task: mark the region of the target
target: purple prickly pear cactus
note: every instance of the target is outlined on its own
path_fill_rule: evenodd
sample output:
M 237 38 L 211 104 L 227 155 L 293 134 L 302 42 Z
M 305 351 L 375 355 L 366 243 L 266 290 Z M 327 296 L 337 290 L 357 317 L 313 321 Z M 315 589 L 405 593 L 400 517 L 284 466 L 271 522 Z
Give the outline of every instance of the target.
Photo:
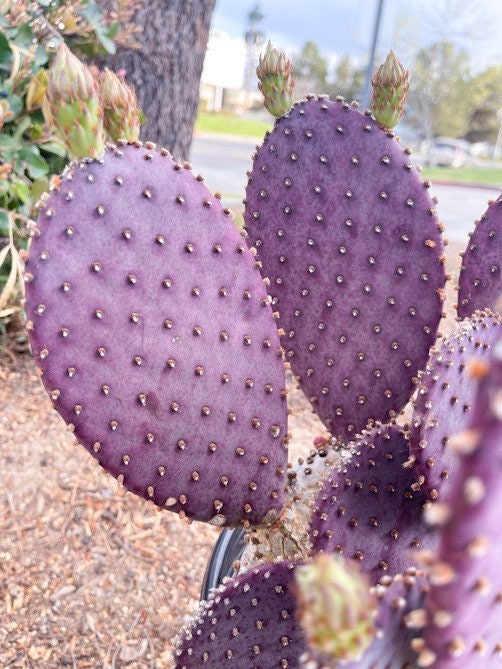
M 325 480 L 316 501 L 309 529 L 313 551 L 338 552 L 348 558 L 359 560 L 361 568 L 375 582 L 384 577 L 402 573 L 417 563 L 414 553 L 420 550 L 429 549 L 435 545 L 435 536 L 430 533 L 422 519 L 422 510 L 425 499 L 422 493 L 416 490 L 416 479 L 410 467 L 404 465 L 409 457 L 408 436 L 395 426 L 376 427 L 355 443 L 355 455 L 347 464 L 335 469 Z
M 502 552 L 502 535 L 500 529 L 500 510 L 502 506 L 502 338 L 500 334 L 489 359 L 474 366 L 474 373 L 482 377 L 473 405 L 472 418 L 467 430 L 457 435 L 452 445 L 460 460 L 450 492 L 443 504 L 439 504 L 437 517 L 443 521 L 440 546 L 430 570 L 431 587 L 426 602 L 429 618 L 421 648 L 422 666 L 429 666 L 439 669 L 482 669 L 502 666 L 502 573 L 499 565 Z
M 192 518 L 221 525 L 256 524 L 273 521 L 282 509 L 286 462 L 286 407 L 280 343 L 268 298 L 255 261 L 218 199 L 210 195 L 201 179 L 171 159 L 167 151 L 137 144 L 108 149 L 102 160 L 74 165 L 64 174 L 60 190 L 52 193 L 41 212 L 28 263 L 27 311 L 31 324 L 31 344 L 43 376 L 43 382 L 56 407 L 80 441 L 126 488 L 158 504 Z
M 439 345 L 427 365 L 425 373 L 421 379 L 413 419 L 415 427 L 410 443 L 410 447 L 415 471 L 424 492 L 433 499 L 446 494 L 450 487 L 458 464 L 458 459 L 447 447 L 449 440 L 469 424 L 476 387 L 469 375 L 468 363 L 471 358 L 484 359 L 490 355 L 493 344 L 500 336 L 502 322 L 499 315 L 487 311 L 475 313 L 471 319 L 467 319 L 457 326 L 457 331 Z
M 208 601 L 202 603 L 189 626 L 180 634 L 174 649 L 175 669 L 195 669 L 203 666 L 208 669 L 219 669 L 226 664 L 244 669 L 297 669 L 328 668 L 334 665 L 322 659 L 307 644 L 304 633 L 299 623 L 296 597 L 295 568 L 301 563 L 279 562 L 264 564 L 228 581 L 212 593 Z M 399 669 L 414 661 L 416 655 L 410 646 L 415 632 L 411 623 L 412 613 L 422 605 L 425 585 L 422 577 L 413 572 L 390 579 L 387 586 L 378 586 L 376 592 L 378 603 L 375 638 L 359 660 L 342 664 L 352 669 L 372 669 L 376 667 Z M 348 623 L 340 620 L 341 625 Z
M 176 669 L 194 669 L 203 666 L 208 669 L 219 669 L 227 664 L 243 669 L 269 669 L 273 667 L 292 669 L 299 667 L 299 656 L 307 650 L 302 631 L 295 617 L 296 601 L 292 590 L 295 563 L 289 562 L 264 564 L 237 577 L 213 592 L 208 602 L 203 602 L 191 625 L 181 634 L 174 652 Z
M 277 123 L 255 155 L 253 168 L 247 184 L 245 218 L 251 244 L 256 247 L 284 336 L 285 357 L 319 415 L 334 436 L 352 436 L 372 421 L 386 421 L 396 415 L 408 401 L 416 372 L 424 366 L 430 346 L 434 343 L 441 314 L 445 273 L 440 224 L 426 186 L 391 131 L 382 129 L 374 120 L 340 99 L 333 103 L 321 96 L 297 103 Z
M 488 208 L 476 225 L 463 256 L 463 260 L 460 275 L 457 311 L 460 318 L 468 317 L 476 310 L 490 309 L 495 310 L 500 310 L 498 303 L 502 294 L 502 273 L 501 269 L 502 247 L 502 194 Z

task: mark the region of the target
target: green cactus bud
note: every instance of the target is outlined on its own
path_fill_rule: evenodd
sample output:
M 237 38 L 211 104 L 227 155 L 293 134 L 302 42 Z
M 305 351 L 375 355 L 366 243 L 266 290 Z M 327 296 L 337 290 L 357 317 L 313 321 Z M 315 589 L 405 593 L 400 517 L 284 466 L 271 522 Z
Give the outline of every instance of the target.
M 404 104 L 407 92 L 409 88 L 409 73 L 397 59 L 392 50 L 391 50 L 385 61 L 376 72 L 372 78 L 373 94 L 373 114 L 377 122 L 384 127 L 391 129 L 399 122 L 402 117 Z
M 293 103 L 293 94 L 294 80 L 292 76 L 292 62 L 286 58 L 284 53 L 274 48 L 269 40 L 264 54 L 260 55 L 259 62 L 256 72 L 259 79 L 258 86 L 264 97 L 264 104 L 266 108 L 273 116 L 278 117 L 282 116 L 289 111 Z
M 126 84 L 123 78 L 106 68 L 100 77 L 101 91 L 104 114 L 104 123 L 106 131 L 112 140 L 116 142 L 120 139 L 124 139 L 130 142 L 136 141 L 139 137 L 140 125 L 136 94 L 133 88 Z
M 81 62 L 62 42 L 49 71 L 48 85 L 46 93 L 53 121 L 58 131 L 67 145 L 71 154 L 77 158 L 95 158 L 103 152 L 105 136 L 103 126 L 103 112 L 101 107 L 96 83 L 88 67 Z
M 297 568 L 295 572 L 298 619 L 304 630 L 308 642 L 316 653 L 329 662 L 358 660 L 374 640 L 376 631 L 374 625 L 377 612 L 377 601 L 367 578 L 354 562 L 345 561 L 339 554 L 328 555 L 320 553 L 313 562 Z

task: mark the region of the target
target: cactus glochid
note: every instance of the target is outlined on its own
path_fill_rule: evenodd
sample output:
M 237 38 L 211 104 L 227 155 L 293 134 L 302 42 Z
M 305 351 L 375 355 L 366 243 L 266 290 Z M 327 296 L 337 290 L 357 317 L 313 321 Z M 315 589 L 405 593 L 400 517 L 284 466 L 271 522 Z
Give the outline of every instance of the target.
M 409 75 L 392 53 L 374 77 L 374 112 L 359 113 L 356 105 L 315 95 L 293 105 L 292 64 L 269 43 L 257 70 L 267 107 L 278 119 L 255 155 L 246 190 L 245 231 L 239 235 L 230 215 L 186 164 L 175 163 L 167 150 L 138 141 L 139 121 L 133 92 L 110 71 L 95 76 L 62 46 L 49 75 L 47 97 L 55 124 L 75 158 L 50 194 L 42 197 L 26 269 L 28 326 L 32 348 L 53 404 L 84 447 L 129 490 L 185 518 L 226 526 L 244 525 L 248 540 L 236 576 L 217 585 L 179 637 L 173 657 L 177 669 L 236 667 L 240 669 L 402 668 L 471 669 L 502 666 L 502 582 L 499 569 L 502 454 L 502 347 L 500 305 L 500 198 L 490 206 L 469 241 L 460 276 L 457 329 L 436 343 L 446 293 L 442 230 L 429 190 L 391 130 L 402 114 Z M 285 368 L 291 373 L 332 435 L 296 471 L 287 464 L 288 435 Z M 105 131 L 115 143 L 104 146 Z

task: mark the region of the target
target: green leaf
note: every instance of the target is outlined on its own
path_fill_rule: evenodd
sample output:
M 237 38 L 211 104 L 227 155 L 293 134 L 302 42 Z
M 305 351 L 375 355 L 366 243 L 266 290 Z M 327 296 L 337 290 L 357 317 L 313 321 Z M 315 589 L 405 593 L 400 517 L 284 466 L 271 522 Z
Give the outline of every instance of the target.
M 28 146 L 19 150 L 18 155 L 19 159 L 25 163 L 26 163 L 26 169 L 29 175 L 33 179 L 39 179 L 48 174 L 49 170 L 48 164 L 40 155 L 38 147 L 34 146 Z
M 66 147 L 61 143 L 54 141 L 46 142 L 40 144 L 40 148 L 44 151 L 58 156 L 64 158 L 66 157 L 67 153 Z
M 24 116 L 19 122 L 12 137 L 18 142 L 22 142 L 22 136 L 25 132 L 31 125 L 31 120 L 29 116 Z
M 104 26 L 103 19 L 103 14 L 96 4 L 92 3 L 79 11 L 80 14 L 95 31 L 97 39 L 108 53 L 114 54 L 116 49 L 113 40 L 110 38 L 108 29 Z
M 15 36 L 15 41 L 17 45 L 28 49 L 32 46 L 33 42 L 34 35 L 29 23 L 25 23 L 19 28 Z
M 18 115 L 23 111 L 24 106 L 22 98 L 16 94 L 11 94 L 8 98 L 9 103 L 11 110 L 15 113 L 15 117 L 5 123 L 13 122 Z
M 31 198 L 33 202 L 36 202 L 44 192 L 48 191 L 49 187 L 49 180 L 46 176 L 42 178 L 38 179 L 32 184 L 31 191 Z
M 11 190 L 24 204 L 31 205 L 30 188 L 26 182 L 17 179 L 12 181 L 11 186 Z

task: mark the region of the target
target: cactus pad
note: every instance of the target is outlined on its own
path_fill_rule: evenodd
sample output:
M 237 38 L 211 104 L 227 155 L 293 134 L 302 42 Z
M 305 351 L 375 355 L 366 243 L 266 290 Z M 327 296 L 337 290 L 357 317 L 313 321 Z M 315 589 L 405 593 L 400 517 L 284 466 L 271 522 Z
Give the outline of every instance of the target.
M 182 632 L 175 645 L 175 669 L 220 669 L 224 666 L 234 666 L 240 669 L 288 669 L 332 667 L 331 663 L 324 663 L 307 644 L 302 630 L 297 620 L 297 607 L 295 595 L 294 570 L 299 563 L 280 562 L 264 564 L 228 581 L 212 593 L 208 601 L 202 603 L 190 626 Z M 377 587 L 378 611 L 376 625 L 381 631 L 360 660 L 342 664 L 351 669 L 371 669 L 376 666 L 400 669 L 416 657 L 410 646 L 413 630 L 407 628 L 407 616 L 422 605 L 424 584 L 422 578 L 408 573 L 389 580 L 389 587 Z
M 223 525 L 272 521 L 282 509 L 286 462 L 286 409 L 283 366 L 279 339 L 266 292 L 252 256 L 217 198 L 210 195 L 201 179 L 171 160 L 167 151 L 156 152 L 153 144 L 109 148 L 101 161 L 73 165 L 62 178 L 60 189 L 52 193 L 41 211 L 27 266 L 27 307 L 33 352 L 41 369 L 43 382 L 57 409 L 83 445 L 131 491 L 186 516 Z
M 424 375 L 421 380 L 413 420 L 416 427 L 410 442 L 410 449 L 415 461 L 414 468 L 425 493 L 435 499 L 439 494 L 443 496 L 448 489 L 458 461 L 457 457 L 446 448 L 450 438 L 458 432 L 466 428 L 471 419 L 471 412 L 476 386 L 468 372 L 468 361 L 472 358 L 483 360 L 490 354 L 492 343 L 500 336 L 502 322 L 500 317 L 490 312 L 476 312 L 471 319 L 466 319 L 458 325 L 457 331 L 439 345 L 428 364 Z
M 431 571 L 431 587 L 425 603 L 430 617 L 424 636 L 425 644 L 422 653 L 430 666 L 440 669 L 473 669 L 502 667 L 502 573 L 499 565 L 502 552 L 502 535 L 500 529 L 500 511 L 502 504 L 502 337 L 499 337 L 490 359 L 474 368 L 478 376 L 486 374 L 481 380 L 473 406 L 472 419 L 467 431 L 456 436 L 455 445 L 461 461 L 440 515 L 444 516 L 440 547 Z
M 421 492 L 414 491 L 415 477 L 410 469 L 403 466 L 409 456 L 407 437 L 396 427 L 375 428 L 355 444 L 356 451 L 351 461 L 341 469 L 336 468 L 326 479 L 318 495 L 310 526 L 310 535 L 314 553 L 319 551 L 338 552 L 349 558 L 360 560 L 362 570 L 370 575 L 373 581 L 378 581 L 382 576 L 402 573 L 415 562 L 413 552 L 434 546 L 434 536 L 426 531 L 427 527 L 422 520 L 422 508 L 425 501 Z
M 371 119 L 343 101 L 332 102 L 322 97 L 297 103 L 275 126 L 256 153 L 246 192 L 245 220 L 252 245 L 256 247 L 282 329 L 287 360 L 317 412 L 334 436 L 352 436 L 374 420 L 386 421 L 402 409 L 411 394 L 413 377 L 425 364 L 430 346 L 434 343 L 441 312 L 445 277 L 440 227 L 432 201 L 408 155 L 388 131 L 384 131 Z
M 471 236 L 464 256 L 460 274 L 458 304 L 457 310 L 460 318 L 468 317 L 476 310 L 492 309 L 497 311 L 497 303 L 500 299 L 502 294 L 502 194 L 496 201 L 490 204 L 487 210 L 478 222 Z
M 208 601 L 201 604 L 201 609 L 188 629 L 184 631 L 178 641 L 178 646 L 174 653 L 176 669 L 194 669 L 203 666 L 208 669 L 220 669 L 227 664 L 242 669 L 265 669 L 280 668 L 294 669 L 299 666 L 299 656 L 307 650 L 302 631 L 295 618 L 296 602 L 291 587 L 294 582 L 294 563 L 287 562 L 265 564 L 240 575 L 213 592 Z

